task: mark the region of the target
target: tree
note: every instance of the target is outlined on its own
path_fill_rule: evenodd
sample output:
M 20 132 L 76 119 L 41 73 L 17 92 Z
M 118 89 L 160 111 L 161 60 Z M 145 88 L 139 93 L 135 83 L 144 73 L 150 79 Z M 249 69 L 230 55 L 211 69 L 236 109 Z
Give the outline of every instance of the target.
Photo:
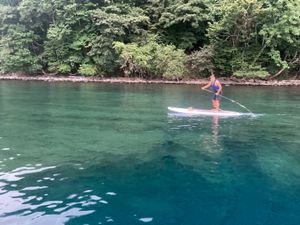
M 266 76 L 265 69 L 261 67 L 262 63 L 261 61 L 256 61 L 257 64 L 251 64 L 258 53 L 261 45 L 258 34 L 261 24 L 261 19 L 264 14 L 263 3 L 258 0 L 222 0 L 219 4 L 215 4 L 212 9 L 214 17 L 214 21 L 209 24 L 208 32 L 208 36 L 210 40 L 210 44 L 215 52 L 214 64 L 218 70 L 225 74 L 231 74 L 240 71 L 246 71 L 259 70 Z
M 0 72 L 12 72 L 21 71 L 30 72 L 35 72 L 41 69 L 41 65 L 38 56 L 34 54 L 34 43 L 38 38 L 34 33 L 34 32 L 26 28 L 26 26 L 20 23 L 20 16 L 19 12 L 16 7 L 10 6 L 2 6 L 0 9 L 0 16 L 2 19 L 0 23 Z
M 203 46 L 205 42 L 207 42 L 205 34 L 208 23 L 210 16 L 208 12 L 208 3 L 202 0 L 190 0 L 186 1 L 182 0 L 174 0 L 172 1 L 158 1 L 165 7 L 160 7 L 161 14 L 155 26 L 159 34 L 161 35 L 164 42 L 169 44 L 173 44 L 177 47 L 188 51 L 199 48 L 199 47 Z
M 32 31 L 27 30 L 24 26 L 20 25 L 11 25 L 7 30 L 5 35 L 1 36 L 0 43 L 0 70 L 3 72 L 18 72 L 23 71 L 31 73 L 31 72 L 35 72 L 41 69 L 41 65 L 39 60 L 37 56 L 32 53 L 31 48 L 36 37 Z
M 88 54 L 99 67 L 104 71 L 111 71 L 117 66 L 115 62 L 116 62 L 117 56 L 112 44 L 115 41 L 119 41 L 130 42 L 136 35 L 141 35 L 145 32 L 143 28 L 146 28 L 149 22 L 149 18 L 146 16 L 141 8 L 133 7 L 129 5 L 123 4 L 115 4 L 117 5 L 109 6 L 91 11 L 91 14 L 95 28 L 95 37 L 91 44 L 91 49 Z
M 186 56 L 183 51 L 175 48 L 175 46 L 158 44 L 154 39 L 150 40 L 148 43 L 141 45 L 135 43 L 125 44 L 121 42 L 115 42 L 114 47 L 119 54 L 119 60 L 121 67 L 124 71 L 127 76 L 133 76 L 157 78 L 175 79 L 179 79 L 183 77 L 185 70 Z
M 145 77 L 166 77 L 173 78 L 185 76 L 200 76 L 208 74 L 211 69 L 216 70 L 219 75 L 246 77 L 276 77 L 286 74 L 298 74 L 300 69 L 300 0 L 139 0 L 0 0 L 0 71 L 5 72 L 23 71 L 33 73 L 48 72 L 69 74 L 96 75 L 113 75 L 122 69 L 118 61 L 125 59 L 120 51 L 117 52 L 112 43 L 119 42 L 124 44 L 124 51 L 135 53 L 139 56 L 130 56 L 138 70 L 134 72 L 128 68 L 122 71 L 129 71 L 133 74 Z M 169 63 L 165 64 L 168 60 L 174 64 Z M 179 62 L 174 61 L 171 56 Z
M 220 71 L 231 74 L 238 74 L 238 76 L 256 75 L 259 76 L 267 76 L 278 66 L 287 69 L 289 63 L 283 59 L 293 58 L 293 62 L 297 61 L 297 53 L 296 49 L 299 49 L 299 13 L 299 4 L 297 1 L 285 0 L 276 1 L 246 0 L 223 0 L 218 4 L 213 5 L 212 11 L 214 15 L 214 21 L 209 25 L 208 32 L 208 36 L 211 44 L 215 50 L 214 64 Z M 292 52 L 292 57 L 289 53 Z
M 259 58 L 260 54 L 263 54 L 264 51 L 268 51 L 268 54 L 273 61 L 275 65 L 278 70 L 273 77 L 279 76 L 282 72 L 288 69 L 292 70 L 298 68 L 299 70 L 300 60 L 300 51 L 299 53 L 300 45 L 300 1 L 282 0 L 279 1 L 269 1 L 266 5 L 266 10 L 267 12 L 264 18 L 264 23 L 259 33 L 263 40 L 263 46 L 259 55 L 255 59 Z
M 56 10 L 54 23 L 50 25 L 47 34 L 47 38 L 45 44 L 45 53 L 44 57 L 50 71 L 62 73 L 76 73 L 78 70 L 81 64 L 93 64 L 92 59 L 87 55 L 91 48 L 92 41 L 96 38 L 93 23 L 90 15 L 90 11 L 94 6 L 94 4 L 88 3 L 78 3 L 74 2 L 66 5 L 56 5 Z

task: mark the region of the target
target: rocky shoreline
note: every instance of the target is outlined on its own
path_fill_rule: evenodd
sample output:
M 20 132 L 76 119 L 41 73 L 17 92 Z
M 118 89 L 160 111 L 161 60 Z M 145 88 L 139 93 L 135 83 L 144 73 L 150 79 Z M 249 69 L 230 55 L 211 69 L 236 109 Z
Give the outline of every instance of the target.
M 59 82 L 87 82 L 110 83 L 116 83 L 137 84 L 141 83 L 150 84 L 203 84 L 207 83 L 208 79 L 183 80 L 178 81 L 162 80 L 149 80 L 137 78 L 126 78 L 122 77 L 110 78 L 92 77 L 76 76 L 58 76 L 44 75 L 32 76 L 21 74 L 0 74 L 0 80 L 10 80 L 33 81 Z M 249 79 L 225 78 L 219 78 L 223 85 L 228 85 L 251 86 L 300 86 L 300 80 L 271 80 Z

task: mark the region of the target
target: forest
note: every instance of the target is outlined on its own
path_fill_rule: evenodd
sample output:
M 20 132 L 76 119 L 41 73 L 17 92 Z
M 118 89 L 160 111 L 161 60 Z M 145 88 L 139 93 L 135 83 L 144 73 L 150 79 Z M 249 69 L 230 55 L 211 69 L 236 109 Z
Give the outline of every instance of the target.
M 300 72 L 300 0 L 295 0 L 0 0 L 0 73 L 5 74 L 19 72 L 28 74 L 75 75 L 111 77 L 115 76 L 134 77 L 149 79 L 168 79 L 173 80 L 207 77 L 213 70 L 218 76 L 244 78 L 276 78 L 297 77 Z

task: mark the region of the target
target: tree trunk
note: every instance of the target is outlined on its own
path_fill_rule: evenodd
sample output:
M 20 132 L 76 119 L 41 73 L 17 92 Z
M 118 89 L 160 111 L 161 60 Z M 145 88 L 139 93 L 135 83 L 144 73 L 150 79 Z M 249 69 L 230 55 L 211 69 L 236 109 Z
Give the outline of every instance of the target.
M 282 68 L 282 69 L 278 71 L 275 75 L 271 76 L 270 79 L 273 79 L 279 76 L 280 74 L 281 76 L 281 73 L 287 68 Z

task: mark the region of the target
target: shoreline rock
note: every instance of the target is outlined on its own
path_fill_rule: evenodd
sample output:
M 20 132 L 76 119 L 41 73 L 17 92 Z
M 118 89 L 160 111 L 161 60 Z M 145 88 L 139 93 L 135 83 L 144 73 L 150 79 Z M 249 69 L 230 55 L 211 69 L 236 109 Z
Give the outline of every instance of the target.
M 123 77 L 107 78 L 95 77 L 73 76 L 57 76 L 43 75 L 31 76 L 16 73 L 16 74 L 0 74 L 0 80 L 10 80 L 33 81 L 58 82 L 79 82 L 86 83 L 90 82 L 105 83 L 114 83 L 137 84 L 197 84 L 201 85 L 207 83 L 208 79 L 183 80 L 179 81 L 161 80 L 149 80 L 138 78 L 127 78 Z M 223 85 L 242 86 L 300 86 L 300 80 L 270 80 L 248 79 L 224 78 L 218 78 L 222 83 Z

